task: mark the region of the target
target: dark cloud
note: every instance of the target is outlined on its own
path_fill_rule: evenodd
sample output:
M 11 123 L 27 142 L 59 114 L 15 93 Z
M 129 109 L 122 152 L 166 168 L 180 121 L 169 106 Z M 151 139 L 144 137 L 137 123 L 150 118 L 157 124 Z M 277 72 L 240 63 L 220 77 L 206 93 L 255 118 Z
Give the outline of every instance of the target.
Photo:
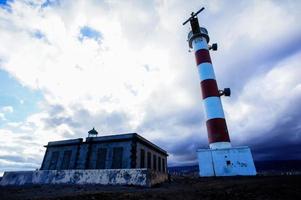
M 168 112 L 160 113 L 156 114 L 155 112 L 156 111 L 151 108 L 147 111 L 147 115 L 145 116 L 143 121 L 138 129 L 145 130 L 156 130 L 154 129 L 167 131 L 172 127 L 188 127 L 193 128 L 198 127 L 200 123 L 204 120 L 203 113 L 199 110 L 196 108 L 191 107 L 191 108 L 181 109 L 175 110 Z
M 110 113 L 105 111 L 101 111 L 96 114 L 91 113 L 87 110 L 82 108 L 82 109 L 77 110 L 74 115 L 74 119 L 76 120 L 84 126 L 86 127 L 87 125 L 91 127 L 96 126 L 105 128 L 104 129 L 104 131 L 109 131 L 108 128 L 109 126 L 112 130 L 125 129 L 121 127 L 127 127 L 127 126 L 129 119 L 126 114 L 127 113 L 114 111 Z
M 231 101 L 237 99 L 240 95 L 240 93 L 246 84 L 251 80 L 265 74 L 281 61 L 292 55 L 293 55 L 301 50 L 301 37 L 293 35 L 285 39 L 275 42 L 268 43 L 263 46 L 259 46 L 258 44 L 250 44 L 250 40 L 241 40 L 232 48 L 230 52 L 224 51 L 221 49 L 222 52 L 212 61 L 216 69 L 218 82 L 220 88 L 227 87 L 231 87 L 232 92 Z M 214 56 L 215 52 L 210 54 Z
M 297 98 L 291 103 L 292 107 L 288 109 L 284 116 L 279 118 L 272 129 L 267 132 L 263 132 L 259 137 L 254 140 L 247 141 L 252 147 L 253 152 L 255 159 L 262 160 L 266 160 L 301 159 L 301 113 L 301 109 L 298 103 L 301 99 L 301 98 Z
M 37 169 L 39 168 L 39 165 L 35 163 L 29 163 L 19 162 L 21 163 L 16 162 L 6 163 L 2 163 L 0 159 L 0 169 L 4 171 L 24 171 L 24 169 L 28 170 Z
M 1 157 L 0 155 L 0 159 L 9 161 L 20 162 L 26 162 L 26 159 L 24 157 L 20 156 L 6 155 L 2 155 Z
M 61 113 L 65 111 L 65 108 L 61 105 L 58 104 L 54 105 L 50 105 L 48 108 L 50 116 L 51 115 L 56 115 Z
M 65 113 L 65 108 L 61 105 L 58 104 L 54 105 L 48 105 L 47 107 L 49 115 L 49 117 L 43 119 L 45 123 L 46 128 L 50 129 L 63 124 L 67 124 L 68 126 L 75 127 L 79 127 L 80 125 L 79 123 L 74 121 L 72 118 L 72 117 Z
M 76 122 L 74 122 L 72 118 L 67 116 L 63 117 L 59 116 L 52 115 L 54 116 L 52 116 L 48 118 L 44 118 L 44 122 L 45 122 L 47 128 L 51 128 L 64 124 L 66 124 L 73 127 L 77 127 L 81 125 L 80 124 Z
M 172 158 L 170 162 L 172 165 L 184 163 L 196 163 L 196 150 L 199 148 L 208 148 L 207 132 L 204 127 L 205 123 L 203 110 L 196 108 L 200 105 L 195 105 L 188 109 L 177 110 L 156 114 L 151 110 L 154 108 L 149 108 L 143 122 L 140 127 L 141 132 L 158 131 L 160 132 L 162 136 L 154 141 L 157 144 L 168 151 Z M 301 96 L 294 96 L 289 100 L 290 102 L 283 112 L 277 113 L 276 118 L 269 129 L 261 130 L 257 128 L 248 130 L 246 128 L 241 140 L 236 137 L 232 137 L 232 146 L 250 146 L 255 160 L 272 160 L 295 159 L 301 159 L 300 155 L 301 149 L 301 109 L 298 102 L 301 101 Z M 177 137 L 179 132 L 183 132 L 183 136 L 179 140 Z M 257 104 L 259 110 L 262 106 L 266 107 L 268 105 L 262 104 Z M 278 105 L 274 101 L 270 106 Z M 260 116 L 251 115 L 256 118 L 260 119 Z M 267 122 L 258 120 L 258 123 L 265 123 Z M 275 113 L 264 113 L 273 116 Z M 175 132 L 175 136 L 171 135 Z M 263 124 L 257 124 L 261 126 Z
M 21 156 L 17 155 L 10 155 L 6 154 L 8 155 L 2 155 L 0 156 L 0 160 L 2 160 L 10 162 L 14 162 L 22 164 L 23 163 L 41 163 L 40 158 L 29 157 L 25 157 L 20 155 Z
M 63 133 L 64 137 L 69 138 L 77 136 L 80 137 L 85 137 L 88 131 L 93 127 L 97 129 L 100 135 L 103 134 L 114 134 L 114 133 L 118 134 L 126 132 L 133 132 L 129 127 L 129 118 L 127 114 L 123 112 L 116 112 L 118 111 L 108 112 L 103 110 L 96 113 L 91 112 L 80 105 L 74 105 L 71 109 L 73 110 L 72 114 L 65 113 L 65 108 L 61 105 L 53 105 L 55 106 L 49 105 L 49 116 L 43 119 L 45 123 L 46 128 L 50 129 L 54 129 L 61 125 L 67 125 L 74 132 L 72 133 L 67 130 Z
M 152 108 L 146 112 L 147 114 L 144 119 L 142 123 L 138 129 L 141 134 L 146 136 L 151 134 L 151 132 L 159 132 L 160 137 L 157 138 L 152 141 L 153 142 L 167 151 L 172 158 L 169 162 L 171 165 L 175 165 L 181 162 L 187 164 L 196 162 L 196 150 L 201 147 L 208 147 L 207 139 L 207 134 L 204 130 L 203 123 L 204 119 L 203 114 L 200 110 L 192 107 L 184 109 L 176 109 L 170 112 L 164 112 L 164 114 L 156 114 L 152 111 Z

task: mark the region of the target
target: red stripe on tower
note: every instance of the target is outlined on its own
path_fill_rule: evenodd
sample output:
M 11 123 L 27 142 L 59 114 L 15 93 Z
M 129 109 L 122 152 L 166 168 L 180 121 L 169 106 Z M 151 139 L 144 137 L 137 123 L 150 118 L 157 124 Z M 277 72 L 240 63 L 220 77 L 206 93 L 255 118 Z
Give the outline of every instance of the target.
M 209 52 L 207 49 L 201 49 L 195 52 L 195 54 L 196 62 L 198 66 L 199 64 L 207 62 L 207 63 L 211 63 L 211 60 Z
M 207 98 L 208 97 L 215 96 L 219 96 L 219 93 L 217 83 L 215 79 L 207 79 L 205 80 L 200 83 L 201 85 L 202 95 L 203 99 Z
M 206 124 L 207 128 L 208 134 L 209 143 L 222 142 L 230 142 L 230 140 L 227 127 L 226 122 L 224 118 L 217 118 L 213 119 L 207 120 Z

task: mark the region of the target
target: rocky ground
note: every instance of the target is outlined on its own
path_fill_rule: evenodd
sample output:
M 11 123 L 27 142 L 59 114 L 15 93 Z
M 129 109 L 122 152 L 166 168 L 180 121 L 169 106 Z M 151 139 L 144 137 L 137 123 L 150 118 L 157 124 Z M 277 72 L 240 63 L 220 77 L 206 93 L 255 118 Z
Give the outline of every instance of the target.
M 94 200 L 99 199 L 104 200 L 143 199 L 181 200 L 200 199 L 204 200 L 211 199 L 219 199 L 244 200 L 255 199 L 264 200 L 290 199 L 294 200 L 301 199 L 301 176 L 258 176 L 254 177 L 238 177 L 216 178 L 202 178 L 180 177 L 173 177 L 171 183 L 165 183 L 152 188 L 129 187 L 119 186 L 110 186 L 90 185 L 86 186 L 56 185 L 31 186 L 17 187 L 0 187 L 0 200 L 21 199 L 35 199 L 44 200 L 49 199 L 72 200 L 86 200 L 90 199 Z

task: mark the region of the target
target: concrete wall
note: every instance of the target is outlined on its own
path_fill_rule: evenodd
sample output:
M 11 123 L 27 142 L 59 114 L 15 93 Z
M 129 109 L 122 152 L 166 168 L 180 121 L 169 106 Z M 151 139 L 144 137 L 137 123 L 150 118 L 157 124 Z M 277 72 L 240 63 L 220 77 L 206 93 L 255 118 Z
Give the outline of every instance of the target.
M 159 172 L 167 172 L 167 156 L 159 152 L 155 151 L 147 146 L 138 142 L 137 143 L 137 155 L 136 159 L 137 167 L 135 168 L 143 168 L 143 166 L 141 166 L 141 150 L 142 148 L 145 152 L 145 164 L 144 168 L 147 168 L 147 153 L 150 152 L 151 154 L 151 169 L 154 171 L 159 171 L 159 167 L 158 157 L 162 158 L 161 159 L 161 171 Z M 153 157 L 153 155 L 156 155 L 156 165 L 157 165 L 156 169 L 154 169 L 153 162 L 154 162 Z M 162 159 L 164 159 L 165 164 L 165 169 L 163 169 L 163 164 Z
M 0 183 L 0 185 L 5 186 L 13 185 L 16 186 L 31 184 L 91 184 L 114 185 L 129 185 L 144 186 L 149 187 L 156 184 L 163 182 L 167 180 L 167 174 L 157 173 L 150 170 L 144 169 L 107 169 L 103 170 L 46 170 L 32 171 L 10 172 L 5 172 L 3 177 Z

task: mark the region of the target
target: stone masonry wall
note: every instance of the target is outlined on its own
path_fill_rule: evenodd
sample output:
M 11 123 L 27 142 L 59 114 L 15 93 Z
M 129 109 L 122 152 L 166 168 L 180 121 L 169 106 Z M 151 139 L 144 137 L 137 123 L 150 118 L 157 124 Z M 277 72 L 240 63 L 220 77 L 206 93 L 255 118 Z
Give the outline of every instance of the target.
M 167 180 L 167 174 L 162 174 L 145 169 L 107 169 L 103 170 L 45 170 L 29 171 L 9 172 L 5 172 L 3 177 L 0 183 L 0 185 L 5 186 L 13 185 L 16 186 L 32 184 L 91 184 L 114 185 L 132 185 L 149 187 L 155 184 L 163 182 Z

